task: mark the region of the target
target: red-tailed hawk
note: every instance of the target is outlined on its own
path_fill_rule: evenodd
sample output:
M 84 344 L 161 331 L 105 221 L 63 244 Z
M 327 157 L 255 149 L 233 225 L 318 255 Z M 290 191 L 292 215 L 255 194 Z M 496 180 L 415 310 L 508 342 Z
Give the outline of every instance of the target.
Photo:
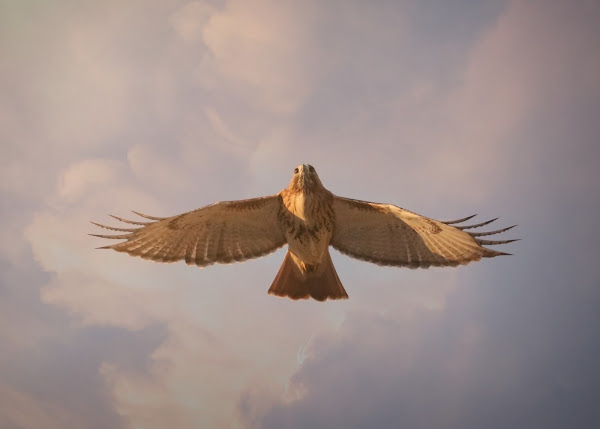
M 167 218 L 155 217 L 133 212 L 150 222 L 132 221 L 113 216 L 120 221 L 139 226 L 135 228 L 116 228 L 91 222 L 103 228 L 126 233 L 117 235 L 92 235 L 103 238 L 122 239 L 126 241 L 104 247 L 159 262 L 172 262 L 183 260 L 188 264 L 202 267 L 216 263 L 230 263 L 266 255 L 287 244 L 288 248 L 285 258 L 269 290 L 269 294 L 296 299 L 312 298 L 319 300 L 349 298 L 335 271 L 328 249 L 330 245 L 348 256 L 382 265 L 415 268 L 427 268 L 431 266 L 455 266 L 488 257 L 508 254 L 481 246 L 509 243 L 516 240 L 486 240 L 479 237 L 505 232 L 515 226 L 494 231 L 477 233 L 464 231 L 486 225 L 494 220 L 467 226 L 456 226 L 472 217 L 443 222 L 428 218 L 390 204 L 382 204 L 339 197 L 324 188 L 313 166 L 302 164 L 295 168 L 290 184 L 276 195 L 244 200 L 219 202 L 190 212 Z

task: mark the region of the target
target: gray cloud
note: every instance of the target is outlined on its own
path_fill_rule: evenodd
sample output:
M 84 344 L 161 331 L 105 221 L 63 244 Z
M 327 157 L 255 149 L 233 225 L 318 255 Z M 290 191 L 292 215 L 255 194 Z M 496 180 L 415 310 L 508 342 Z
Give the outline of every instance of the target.
M 111 402 L 97 368 L 102 359 L 109 358 L 122 362 L 140 357 L 145 353 L 143 336 L 129 334 L 127 340 L 117 340 L 128 335 L 120 330 L 82 329 L 71 324 L 68 317 L 58 310 L 43 304 L 39 298 L 39 288 L 46 276 L 42 273 L 29 270 L 24 272 L 2 263 L 2 274 L 0 278 L 0 337 L 2 344 L 0 387 L 0 426 L 10 428 L 28 428 L 41 427 L 54 428 L 83 426 L 92 427 L 124 427 L 121 418 L 115 414 Z M 127 348 L 135 343 L 134 349 Z M 110 354 L 105 351 L 112 348 Z
M 441 426 L 453 428 L 501 427 L 594 427 L 600 420 L 600 414 L 594 404 L 594 391 L 598 381 L 595 359 L 600 349 L 596 327 L 600 320 L 596 310 L 599 299 L 597 292 L 575 297 L 580 291 L 567 290 L 563 281 L 541 285 L 524 282 L 510 284 L 494 281 L 460 287 L 452 297 L 443 314 L 422 311 L 396 318 L 367 313 L 350 315 L 336 335 L 323 337 L 314 343 L 311 351 L 313 355 L 291 379 L 295 389 L 306 392 L 302 398 L 290 403 L 275 403 L 256 427 L 267 428 L 338 427 L 362 428 L 373 427 L 432 427 Z
M 230 1 L 220 2 L 59 2 L 34 6 L 18 1 L 0 14 L 0 47 L 7 66 L 0 70 L 0 190 L 2 194 L 0 260 L 0 426 L 11 427 L 119 427 L 369 427 L 402 425 L 406 427 L 590 427 L 599 421 L 592 402 L 600 346 L 597 333 L 598 286 L 595 217 L 600 206 L 597 111 L 600 87 L 598 8 L 590 2 L 473 1 L 383 2 L 375 8 L 365 2 Z M 518 255 L 451 270 L 403 271 L 373 266 L 332 255 L 351 299 L 344 303 L 294 303 L 265 296 L 280 262 L 282 253 L 245 264 L 196 270 L 184 265 L 159 265 L 96 250 L 88 220 L 106 221 L 105 212 L 124 215 L 130 208 L 166 216 L 218 201 L 275 193 L 287 184 L 292 168 L 301 161 L 315 164 L 325 185 L 340 195 L 394 203 L 433 217 L 454 218 L 477 212 L 521 224 L 515 234 L 526 239 L 508 249 Z

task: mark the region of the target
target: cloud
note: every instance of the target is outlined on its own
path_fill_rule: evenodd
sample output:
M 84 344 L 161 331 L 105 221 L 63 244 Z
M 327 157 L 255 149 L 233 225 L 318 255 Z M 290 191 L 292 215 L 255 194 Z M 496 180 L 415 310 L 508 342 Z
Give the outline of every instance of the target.
M 58 194 L 62 199 L 71 200 L 77 199 L 81 197 L 83 192 L 93 186 L 106 185 L 116 178 L 116 163 L 109 161 L 98 159 L 93 160 L 86 160 L 73 165 L 64 173 L 60 180 Z
M 10 37 L 0 39 L 9 61 L 1 73 L 2 191 L 0 315 L 1 372 L 10 378 L 0 386 L 8 426 L 35 426 L 38 418 L 56 426 L 139 427 L 229 427 L 390 426 L 399 420 L 408 426 L 513 427 L 526 420 L 573 427 L 571 416 L 594 417 L 588 371 L 599 351 L 592 327 L 597 326 L 593 218 L 597 212 L 596 121 L 592 114 L 598 96 L 597 9 L 588 2 L 570 6 L 559 2 L 478 2 L 458 7 L 441 2 L 390 2 L 374 8 L 363 2 L 231 1 L 221 2 L 131 2 L 72 5 L 66 2 L 30 13 L 16 5 L 0 19 Z M 475 264 L 455 270 L 401 271 L 360 263 L 333 252 L 334 261 L 351 299 L 342 303 L 288 302 L 265 295 L 284 254 L 280 251 L 259 261 L 200 269 L 183 264 L 161 265 L 94 248 L 105 243 L 85 233 L 104 233 L 88 222 L 114 223 L 105 213 L 127 217 L 130 209 L 160 216 L 176 214 L 217 201 L 272 194 L 286 186 L 294 166 L 304 161 L 315 164 L 325 185 L 339 195 L 398 204 L 435 217 L 464 217 L 465 206 L 500 214 L 522 225 L 518 257 Z
M 171 22 L 179 37 L 186 42 L 197 41 L 201 41 L 204 28 L 207 22 L 216 11 L 215 7 L 206 3 L 198 1 L 192 1 L 174 12 L 171 16 Z
M 36 398 L 32 397 L 24 392 L 20 392 L 6 386 L 0 385 L 0 397 L 2 400 L 0 407 L 0 423 L 9 427 L 16 427 L 26 429 L 33 429 L 42 426 L 49 428 L 47 429 L 85 426 L 85 421 L 79 416 L 75 416 L 70 414 L 64 410 L 50 404 L 45 403 Z
M 249 3 L 244 1 L 232 0 L 227 2 L 224 8 L 211 16 L 202 32 L 202 39 L 211 54 L 201 63 L 199 81 L 218 81 L 220 90 L 229 87 L 230 95 L 241 96 L 244 103 L 251 103 L 268 113 L 279 115 L 288 115 L 294 113 L 307 96 L 313 78 L 314 66 L 311 49 L 313 41 L 311 37 L 311 29 L 314 25 L 315 5 L 311 2 L 302 4 L 295 2 L 277 2 L 269 0 L 262 0 Z
M 450 294 L 442 312 L 399 300 L 394 303 L 394 309 L 385 313 L 360 310 L 349 312 L 337 332 L 314 337 L 308 347 L 307 356 L 290 380 L 288 390 L 299 393 L 290 401 L 290 396 L 275 398 L 250 390 L 240 397 L 237 410 L 248 428 L 348 427 L 353 428 L 393 426 L 466 428 L 489 427 L 528 427 L 532 424 L 551 428 L 570 427 L 588 427 L 599 421 L 600 415 L 591 401 L 598 378 L 593 357 L 600 351 L 600 343 L 595 331 L 599 318 L 596 308 L 600 297 L 583 278 L 578 278 L 567 288 L 563 279 L 547 270 L 531 271 L 527 276 L 512 263 L 510 267 L 522 274 L 510 275 L 505 268 L 488 269 L 486 278 L 469 277 Z M 537 264 L 521 248 L 521 264 Z M 431 287 L 442 286 L 436 282 Z
M 220 147 L 224 147 L 226 151 L 236 155 L 245 154 L 249 154 L 252 147 L 236 134 L 228 124 L 226 124 L 222 117 L 212 108 L 206 107 L 204 112 L 212 127 L 216 134 L 222 137 L 223 143 Z
M 591 94 L 598 94 L 600 90 L 598 74 L 590 71 L 599 69 L 600 63 L 596 57 L 588 54 L 597 47 L 597 38 L 593 34 L 590 17 L 599 14 L 589 4 L 570 7 L 561 2 L 552 2 L 542 8 L 535 2 L 512 1 L 495 25 L 473 46 L 460 83 L 444 102 L 444 115 L 447 121 L 441 129 L 445 130 L 445 141 L 433 164 L 443 170 L 460 168 L 460 172 L 454 172 L 461 184 L 472 183 L 472 177 L 488 177 L 492 174 L 506 176 L 506 168 L 511 169 L 515 159 L 525 151 L 535 151 L 547 146 L 536 142 L 520 142 L 515 136 L 526 123 L 554 110 L 575 106 Z M 479 192 L 481 198 L 486 192 L 475 185 L 471 190 Z

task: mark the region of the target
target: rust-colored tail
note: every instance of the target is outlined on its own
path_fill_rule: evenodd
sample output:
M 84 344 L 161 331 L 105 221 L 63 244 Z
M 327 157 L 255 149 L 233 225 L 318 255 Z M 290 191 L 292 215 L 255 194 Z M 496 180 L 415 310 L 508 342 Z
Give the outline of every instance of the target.
M 292 254 L 288 251 L 276 277 L 267 293 L 282 297 L 286 296 L 294 300 L 301 299 L 307 299 L 311 297 L 319 301 L 323 301 L 327 299 L 347 299 L 348 296 L 338 277 L 332 262 L 328 249 L 326 249 L 322 261 L 319 265 L 312 267 L 307 267 Z

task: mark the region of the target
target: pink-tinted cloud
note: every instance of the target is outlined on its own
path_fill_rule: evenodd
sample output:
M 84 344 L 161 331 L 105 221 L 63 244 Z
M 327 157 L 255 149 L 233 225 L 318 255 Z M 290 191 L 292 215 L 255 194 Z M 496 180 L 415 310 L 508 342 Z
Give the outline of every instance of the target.
M 554 410 L 558 401 L 574 416 L 578 410 L 570 398 L 589 402 L 587 379 L 568 360 L 580 359 L 583 372 L 591 367 L 584 356 L 597 356 L 592 286 L 596 278 L 592 221 L 600 204 L 595 186 L 598 132 L 593 114 L 599 95 L 597 8 L 593 2 L 472 2 L 460 8 L 443 3 L 405 2 L 374 6 L 364 2 L 232 1 L 220 2 L 137 2 L 12 6 L 0 18 L 0 43 L 9 66 L 0 70 L 1 180 L 3 193 L 0 292 L 0 368 L 0 425 L 19 427 L 78 427 L 303 427 L 325 425 L 333 427 L 419 426 L 494 427 L 489 422 L 518 427 L 496 403 L 507 404 L 527 417 L 552 416 L 557 425 L 573 422 Z M 163 217 L 215 202 L 274 193 L 286 186 L 295 164 L 311 161 L 328 188 L 341 195 L 399 204 L 434 217 L 463 216 L 482 209 L 520 223 L 526 238 L 515 257 L 452 270 L 406 271 L 380 268 L 333 254 L 338 271 L 352 298 L 343 303 L 290 302 L 266 295 L 283 253 L 243 264 L 198 269 L 181 264 L 161 265 L 93 248 L 105 243 L 85 233 L 99 231 L 87 221 L 112 222 L 107 213 L 126 217 L 131 209 Z M 559 281 L 573 287 L 573 294 L 562 292 Z M 578 415 L 594 417 L 583 405 Z M 555 339 L 544 327 L 560 333 Z

